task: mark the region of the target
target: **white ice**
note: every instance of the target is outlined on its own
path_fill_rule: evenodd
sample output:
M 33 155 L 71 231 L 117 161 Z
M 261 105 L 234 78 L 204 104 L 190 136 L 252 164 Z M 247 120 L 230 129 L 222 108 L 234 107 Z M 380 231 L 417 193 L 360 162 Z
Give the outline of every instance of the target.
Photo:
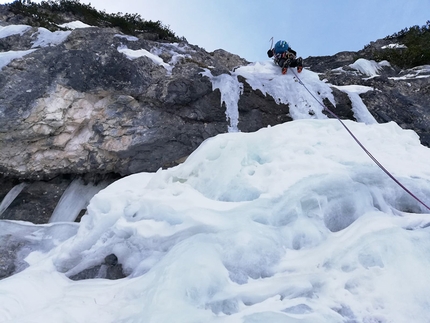
M 15 199 L 27 185 L 28 184 L 24 182 L 14 186 L 6 195 L 3 199 L 0 204 L 0 215 L 6 210 Z
M 0 322 L 94 322 L 265 323 L 428 322 L 430 301 L 430 211 L 400 187 L 373 163 L 336 119 L 328 119 L 322 112 L 321 101 L 327 99 L 335 104 L 330 85 L 319 80 L 317 73 L 304 69 L 297 79 L 292 70 L 285 75 L 271 61 L 254 63 L 231 72 L 229 82 L 239 75 L 246 77 L 252 87 L 272 96 L 279 102 L 289 104 L 294 121 L 262 129 L 253 133 L 231 132 L 208 139 L 181 165 L 152 173 L 133 174 L 112 184 L 94 196 L 79 224 L 61 223 L 42 226 L 0 220 L 0 232 L 20 237 L 31 244 L 31 251 L 25 259 L 29 267 L 0 281 Z M 420 144 L 418 135 L 391 122 L 385 124 L 345 121 L 345 124 L 382 165 L 422 201 L 430 205 L 430 150 Z M 102 279 L 71 281 L 69 277 L 100 263 L 113 252 L 128 277 L 113 281 Z M 225 99 L 233 104 L 240 87 L 238 83 L 229 91 L 219 83 Z M 370 89 L 343 88 L 354 93 Z
M 238 126 L 239 118 L 238 105 L 238 101 L 243 90 L 243 84 L 239 82 L 236 76 L 227 74 L 222 74 L 218 76 L 213 76 L 209 69 L 204 69 L 206 70 L 200 74 L 207 77 L 211 80 L 213 87 L 212 85 L 212 90 L 219 89 L 221 93 L 221 100 L 220 105 L 225 104 L 226 110 L 226 119 L 229 123 L 228 132 L 239 132 Z
M 333 86 L 342 91 L 348 95 L 351 101 L 354 116 L 358 122 L 362 122 L 368 124 L 377 123 L 376 119 L 372 116 L 363 102 L 359 94 L 365 93 L 369 91 L 373 91 L 374 89 L 370 87 L 358 85 L 347 85 L 343 86 Z
M 182 165 L 155 173 L 140 173 L 121 179 L 100 192 L 92 200 L 75 236 L 46 252 L 34 251 L 27 259 L 31 267 L 0 282 L 0 312 L 4 322 L 33 322 L 60 321 L 65 317 L 71 322 L 285 322 L 376 322 L 426 322 L 430 302 L 428 269 L 430 265 L 430 214 L 377 168 L 352 140 L 336 120 L 299 120 L 249 133 L 229 133 L 208 139 Z M 430 195 L 430 149 L 421 146 L 415 132 L 403 130 L 394 123 L 368 125 L 344 121 L 388 169 L 427 203 Z M 74 282 L 66 278 L 99 263 L 110 253 L 115 253 L 130 277 L 116 281 L 95 280 Z
M 202 74 L 211 80 L 214 90 L 219 89 L 221 93 L 221 105 L 224 103 L 226 107 L 226 117 L 230 124 L 228 128 L 228 132 L 235 132 L 239 131 L 238 126 L 239 115 L 238 108 L 238 101 L 243 90 L 243 84 L 239 82 L 237 76 L 241 75 L 246 78 L 248 82 L 254 90 L 259 90 L 264 94 L 270 94 L 278 103 L 289 104 L 290 116 L 294 119 L 300 119 L 315 118 L 322 119 L 327 117 L 322 112 L 323 108 L 322 101 L 326 98 L 335 103 L 329 84 L 320 81 L 317 74 L 307 70 L 303 70 L 300 74 L 300 80 L 307 84 L 308 90 L 300 84 L 296 74 L 289 72 L 285 75 L 282 75 L 278 66 L 275 65 L 270 61 L 252 63 L 236 69 L 231 75 L 225 74 L 214 76 L 207 68 Z
M 97 185 L 91 183 L 85 184 L 82 179 L 77 179 L 71 182 L 71 183 L 64 192 L 59 201 L 56 207 L 53 212 L 49 221 L 50 223 L 57 222 L 73 222 L 78 216 L 81 211 L 86 208 L 91 198 L 103 188 L 104 188 L 108 185 L 103 182 Z
M 294 73 L 295 68 L 290 69 L 285 76 L 280 73 L 280 68 L 270 61 L 256 62 L 239 68 L 235 70 L 234 74 L 241 75 L 246 78 L 248 82 L 254 90 L 259 89 L 264 94 L 269 94 L 279 103 L 289 104 L 290 115 L 294 120 L 299 119 L 322 119 L 326 118 L 322 112 L 323 108 L 322 103 L 325 98 L 335 105 L 335 103 L 330 84 L 320 81 L 317 73 L 304 69 L 300 74 Z M 301 81 L 306 85 L 307 89 L 298 82 Z

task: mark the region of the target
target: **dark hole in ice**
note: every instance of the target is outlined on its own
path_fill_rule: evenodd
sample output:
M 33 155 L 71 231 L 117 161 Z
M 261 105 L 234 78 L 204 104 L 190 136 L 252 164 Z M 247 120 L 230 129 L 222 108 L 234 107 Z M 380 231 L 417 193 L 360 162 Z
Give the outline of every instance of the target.
M 74 275 L 69 277 L 72 280 L 81 280 L 99 278 L 114 280 L 123 278 L 127 277 L 123 270 L 122 265 L 118 263 L 118 259 L 115 254 L 111 254 L 106 256 L 103 263 L 99 265 L 86 269 Z

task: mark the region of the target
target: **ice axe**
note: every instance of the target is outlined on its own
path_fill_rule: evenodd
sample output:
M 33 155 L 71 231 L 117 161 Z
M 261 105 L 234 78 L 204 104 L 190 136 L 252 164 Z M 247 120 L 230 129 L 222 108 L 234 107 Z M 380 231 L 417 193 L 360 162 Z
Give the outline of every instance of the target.
M 269 50 L 267 52 L 268 57 L 271 58 L 273 57 L 273 49 L 272 51 L 273 45 L 273 37 L 270 38 L 272 39 L 268 40 L 271 42 L 271 46 Z

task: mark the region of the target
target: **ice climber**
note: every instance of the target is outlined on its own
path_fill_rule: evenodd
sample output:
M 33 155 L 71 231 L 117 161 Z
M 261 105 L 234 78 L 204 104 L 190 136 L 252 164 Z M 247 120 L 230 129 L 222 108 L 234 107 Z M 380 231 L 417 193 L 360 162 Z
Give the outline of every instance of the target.
M 300 57 L 296 58 L 297 53 L 290 47 L 286 41 L 280 40 L 275 45 L 275 46 L 267 51 L 268 58 L 273 58 L 275 63 L 282 68 L 282 74 L 286 74 L 288 67 L 297 67 L 297 71 L 300 73 L 303 69 L 302 62 L 302 58 Z

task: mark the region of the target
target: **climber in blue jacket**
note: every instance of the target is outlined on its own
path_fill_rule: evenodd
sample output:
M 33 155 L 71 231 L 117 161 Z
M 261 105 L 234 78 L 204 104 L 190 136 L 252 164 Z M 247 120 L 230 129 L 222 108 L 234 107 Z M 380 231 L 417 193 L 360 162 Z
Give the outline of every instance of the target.
M 303 70 L 302 61 L 301 57 L 296 58 L 297 53 L 290 47 L 286 41 L 280 40 L 275 45 L 275 46 L 267 51 L 268 58 L 273 58 L 275 63 L 282 68 L 282 74 L 286 74 L 288 67 L 297 67 L 298 74 Z

